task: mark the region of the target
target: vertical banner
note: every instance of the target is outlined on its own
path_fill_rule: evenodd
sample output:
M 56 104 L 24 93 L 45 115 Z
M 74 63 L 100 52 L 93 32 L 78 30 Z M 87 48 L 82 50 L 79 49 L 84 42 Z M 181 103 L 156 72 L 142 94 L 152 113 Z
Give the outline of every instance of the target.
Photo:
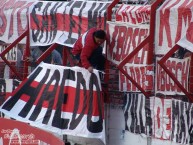
M 172 101 L 171 99 L 166 99 L 155 97 L 154 102 L 154 110 L 153 108 L 154 112 L 154 137 L 159 139 L 166 140 L 170 140 L 171 136 L 171 113 L 172 115 L 171 111 Z

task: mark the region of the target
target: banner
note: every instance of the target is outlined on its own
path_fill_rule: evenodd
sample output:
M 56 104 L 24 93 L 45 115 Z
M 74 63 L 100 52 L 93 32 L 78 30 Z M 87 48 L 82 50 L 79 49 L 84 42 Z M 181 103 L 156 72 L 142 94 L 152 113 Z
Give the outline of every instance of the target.
M 188 85 L 189 87 L 189 80 L 190 62 L 191 61 L 190 57 L 187 57 L 183 59 L 173 58 L 169 58 L 165 63 L 165 64 L 169 71 L 173 73 L 173 74 L 184 88 L 187 90 L 189 90 Z M 155 91 L 156 93 L 160 93 L 166 95 L 176 95 L 176 94 L 180 95 L 184 95 L 184 94 L 181 90 L 174 82 L 170 77 L 160 65 L 156 63 L 157 64 L 156 69 L 156 75 L 155 82 L 156 80 Z M 162 58 L 157 57 L 157 61 L 158 61 Z
M 130 5 L 122 4 L 118 9 L 116 12 L 116 21 L 127 22 L 127 23 L 136 24 L 149 23 L 150 21 L 150 13 L 151 9 L 150 5 Z
M 111 2 L 105 2 L 83 1 L 70 1 L 68 2 L 36 2 L 34 6 L 30 10 L 30 42 L 32 46 L 36 46 L 47 45 L 54 43 L 56 43 L 72 47 L 75 42 L 79 37 L 82 34 L 92 27 L 99 27 L 105 29 L 106 21 L 106 11 L 108 6 Z
M 156 18 L 155 37 L 155 52 L 157 55 L 162 54 L 162 55 L 167 53 L 178 41 L 186 35 L 186 32 L 189 26 L 190 26 L 191 18 L 192 20 L 193 10 L 192 12 L 193 2 L 190 0 L 181 1 L 171 0 L 167 0 L 157 9 L 156 14 Z
M 154 125 L 153 129 L 154 131 L 154 137 L 158 139 L 165 140 L 170 140 L 171 138 L 171 128 L 172 130 L 171 121 L 171 114 L 172 99 L 162 98 L 155 97 L 154 100 L 153 115 L 154 113 L 154 121 L 153 119 Z
M 130 25 L 125 23 L 117 22 L 107 22 L 107 33 L 109 40 L 109 44 L 107 50 L 107 58 L 114 63 L 118 65 L 121 61 L 133 51 L 149 34 L 149 25 L 142 24 L 138 25 Z M 146 64 L 147 61 L 148 45 L 146 45 L 127 63 L 130 64 Z
M 193 109 L 193 104 L 188 102 L 184 102 L 180 100 L 174 100 L 173 98 L 172 103 L 172 124 L 171 139 L 172 141 L 183 144 L 187 144 L 190 143 L 190 131 L 189 133 L 190 127 L 193 123 L 192 115 Z
M 153 135 L 152 134 L 152 112 L 151 114 L 152 109 L 150 107 L 150 99 L 146 99 L 146 98 L 143 94 L 133 93 L 129 93 L 125 95 L 126 98 L 124 110 L 125 122 L 126 124 L 125 129 L 133 133 L 139 134 L 143 134 L 149 136 Z
M 4 79 L 0 78 L 0 105 L 9 97 L 12 92 L 13 91 L 19 86 L 20 82 L 20 81 L 12 79 Z
M 153 66 L 148 66 L 136 65 L 132 65 L 130 66 L 126 66 L 124 67 L 128 75 L 129 74 L 145 91 L 153 91 L 154 89 L 154 70 Z M 129 81 L 125 75 L 120 72 L 119 73 L 119 91 L 130 92 L 139 92 L 139 91 L 135 85 L 130 81 Z
M 189 144 L 190 142 L 190 135 L 189 130 L 191 129 L 191 125 L 193 124 L 192 114 L 193 110 L 193 104 L 188 102 L 184 102 L 180 100 L 174 99 L 170 97 L 166 96 L 153 97 L 147 98 L 142 94 L 138 93 L 127 93 L 125 96 L 124 114 L 125 120 L 125 130 L 133 133 L 145 135 L 162 140 L 169 140 L 177 143 L 184 144 Z
M 26 30 L 27 30 L 28 24 L 28 9 L 34 2 L 34 0 L 1 0 L 0 3 L 0 40 L 2 40 L 7 43 L 12 43 L 17 38 Z M 24 39 L 19 43 L 25 43 L 25 39 Z
M 193 52 L 193 35 L 192 37 L 193 31 L 193 20 L 191 20 L 191 22 L 187 30 L 185 37 L 181 39 L 177 42 L 177 44 L 184 48 L 185 48 L 190 51 Z
M 69 67 L 59 66 L 48 64 L 42 62 L 30 75 L 26 80 L 21 83 L 18 88 L 5 102 L 1 107 L 0 110 L 7 115 L 17 120 L 31 124 L 33 126 L 47 130 L 59 134 L 64 134 L 76 136 L 80 136 L 90 138 L 96 138 L 101 139 L 105 144 L 104 107 L 103 96 L 102 96 L 100 80 L 98 71 L 94 69 L 94 73 L 90 73 L 86 69 L 78 67 Z

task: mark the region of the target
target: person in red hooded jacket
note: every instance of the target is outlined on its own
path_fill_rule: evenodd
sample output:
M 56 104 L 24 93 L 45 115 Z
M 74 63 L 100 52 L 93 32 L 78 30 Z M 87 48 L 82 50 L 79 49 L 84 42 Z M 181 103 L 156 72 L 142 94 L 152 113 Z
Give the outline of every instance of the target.
M 100 70 L 104 71 L 105 58 L 102 54 L 102 49 L 101 45 L 103 44 L 106 39 L 106 33 L 104 30 L 96 28 L 91 28 L 81 36 L 78 39 L 75 43 L 72 49 L 72 53 L 75 58 L 76 59 L 80 61 L 80 66 L 85 68 L 90 72 L 92 73 L 94 68 Z

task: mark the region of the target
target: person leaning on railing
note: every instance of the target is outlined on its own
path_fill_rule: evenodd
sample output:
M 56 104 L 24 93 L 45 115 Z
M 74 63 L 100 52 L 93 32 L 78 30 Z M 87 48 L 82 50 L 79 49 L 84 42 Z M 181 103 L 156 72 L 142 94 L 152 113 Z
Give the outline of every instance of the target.
M 102 53 L 102 49 L 101 45 L 103 44 L 106 39 L 106 33 L 104 30 L 96 28 L 91 28 L 80 37 L 78 39 L 74 45 L 71 52 L 72 52 L 73 55 L 76 63 L 80 66 L 85 68 L 90 72 L 92 73 L 94 68 L 102 71 L 104 70 L 105 60 L 105 58 Z

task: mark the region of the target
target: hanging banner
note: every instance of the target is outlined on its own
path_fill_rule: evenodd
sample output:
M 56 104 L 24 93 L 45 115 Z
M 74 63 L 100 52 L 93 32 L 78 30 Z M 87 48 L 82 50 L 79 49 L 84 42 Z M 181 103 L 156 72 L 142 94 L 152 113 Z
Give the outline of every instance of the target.
M 154 128 L 153 126 L 154 137 L 158 139 L 165 140 L 170 140 L 171 136 L 171 111 L 172 101 L 170 97 L 170 99 L 162 98 L 155 97 L 154 100 L 153 115 L 154 113 Z
M 156 18 L 155 37 L 155 52 L 157 55 L 161 54 L 163 55 L 167 53 L 176 43 L 186 35 L 186 32 L 189 26 L 193 15 L 192 6 L 193 8 L 193 2 L 190 0 L 181 1 L 179 0 L 178 1 L 174 0 L 167 0 L 157 9 L 156 14 Z
M 153 66 L 148 66 L 136 65 L 132 65 L 130 66 L 126 66 L 124 67 L 126 71 L 142 88 L 146 91 L 153 91 L 154 89 L 154 70 Z M 134 84 L 130 81 L 128 79 L 125 75 L 120 72 L 119 73 L 119 91 L 130 92 L 140 92 Z
M 190 57 L 187 57 L 183 59 L 173 58 L 169 58 L 165 63 L 165 64 L 169 71 L 173 73 L 173 74 L 184 88 L 188 91 L 189 90 L 188 86 L 189 82 L 190 61 L 191 61 Z M 180 95 L 184 95 L 184 94 L 181 90 L 174 82 L 170 77 L 160 65 L 156 63 L 157 64 L 156 68 L 156 81 L 155 79 L 156 83 L 155 88 L 156 93 L 160 93 L 166 95 L 176 95 L 176 94 Z M 157 61 L 158 61 L 162 58 L 157 57 Z
M 33 126 L 47 130 L 56 133 L 60 135 L 63 134 L 92 138 L 96 138 L 101 139 L 105 144 L 104 107 L 103 96 L 102 96 L 100 80 L 98 71 L 94 69 L 94 73 L 90 73 L 86 69 L 78 67 L 69 67 L 59 66 L 48 64 L 42 62 L 30 75 L 30 76 L 19 85 L 17 90 L 7 99 L 0 109 L 3 113 L 17 120 L 28 123 Z
M 193 122 L 192 116 L 193 108 L 193 104 L 188 102 L 184 102 L 180 100 L 174 100 L 173 98 L 172 103 L 172 123 L 171 140 L 178 143 L 183 144 L 189 144 L 190 142 L 190 127 L 192 126 Z
M 151 114 L 152 109 L 150 105 L 150 99 L 146 99 L 146 98 L 143 94 L 133 93 L 129 93 L 125 95 L 126 99 L 124 112 L 126 127 L 125 129 L 133 133 L 139 134 L 143 134 L 149 136 L 153 135 L 152 134 L 152 112 Z
M 109 60 L 118 65 L 121 61 L 135 49 L 149 34 L 149 25 L 142 24 L 140 25 L 130 25 L 125 23 L 117 22 L 107 22 L 107 33 L 109 40 L 109 44 L 107 50 L 107 56 Z M 146 64 L 147 61 L 148 45 L 145 45 L 133 58 L 132 57 L 128 63 L 129 64 Z
M 127 22 L 127 23 L 136 24 L 149 23 L 150 21 L 150 13 L 151 9 L 150 5 L 130 5 L 122 4 L 118 9 L 116 12 L 116 21 Z
M 136 93 L 127 93 L 125 96 L 124 114 L 125 120 L 125 130 L 136 134 L 140 134 L 150 136 L 157 139 L 163 140 L 167 140 L 175 142 L 181 144 L 189 144 L 190 142 L 190 130 L 193 123 L 192 115 L 193 109 L 193 104 L 188 102 L 184 102 L 180 100 L 173 99 L 170 97 L 163 96 L 157 97 L 152 97 L 148 98 L 143 95 L 144 94 Z
M 184 38 L 180 39 L 177 43 L 179 45 L 184 48 L 185 48 L 191 52 L 193 52 L 193 35 L 192 37 L 193 31 L 193 21 L 192 19 L 188 29 Z
M 41 129 L 36 128 L 31 126 L 26 123 L 21 122 L 9 119 L 1 118 L 0 119 L 0 125 L 1 123 L 0 130 L 0 144 L 3 145 L 14 145 L 12 144 L 19 145 L 64 145 L 64 144 L 63 140 L 61 140 L 54 135 Z
M 106 11 L 108 6 L 111 2 L 106 2 L 84 1 L 80 1 L 58 2 L 49 2 L 43 1 L 45 2 L 36 2 L 34 6 L 30 10 L 30 42 L 32 46 L 49 45 L 53 43 L 57 43 L 68 46 L 72 47 L 75 42 L 79 37 L 82 34 L 92 27 L 99 27 L 104 29 L 106 24 Z
M 27 31 L 28 23 L 28 9 L 34 2 L 34 0 L 1 0 L 0 3 L 0 40 L 2 40 L 7 43 L 11 43 L 17 39 L 26 29 Z M 25 43 L 25 39 L 24 39 L 19 42 L 21 43 Z

